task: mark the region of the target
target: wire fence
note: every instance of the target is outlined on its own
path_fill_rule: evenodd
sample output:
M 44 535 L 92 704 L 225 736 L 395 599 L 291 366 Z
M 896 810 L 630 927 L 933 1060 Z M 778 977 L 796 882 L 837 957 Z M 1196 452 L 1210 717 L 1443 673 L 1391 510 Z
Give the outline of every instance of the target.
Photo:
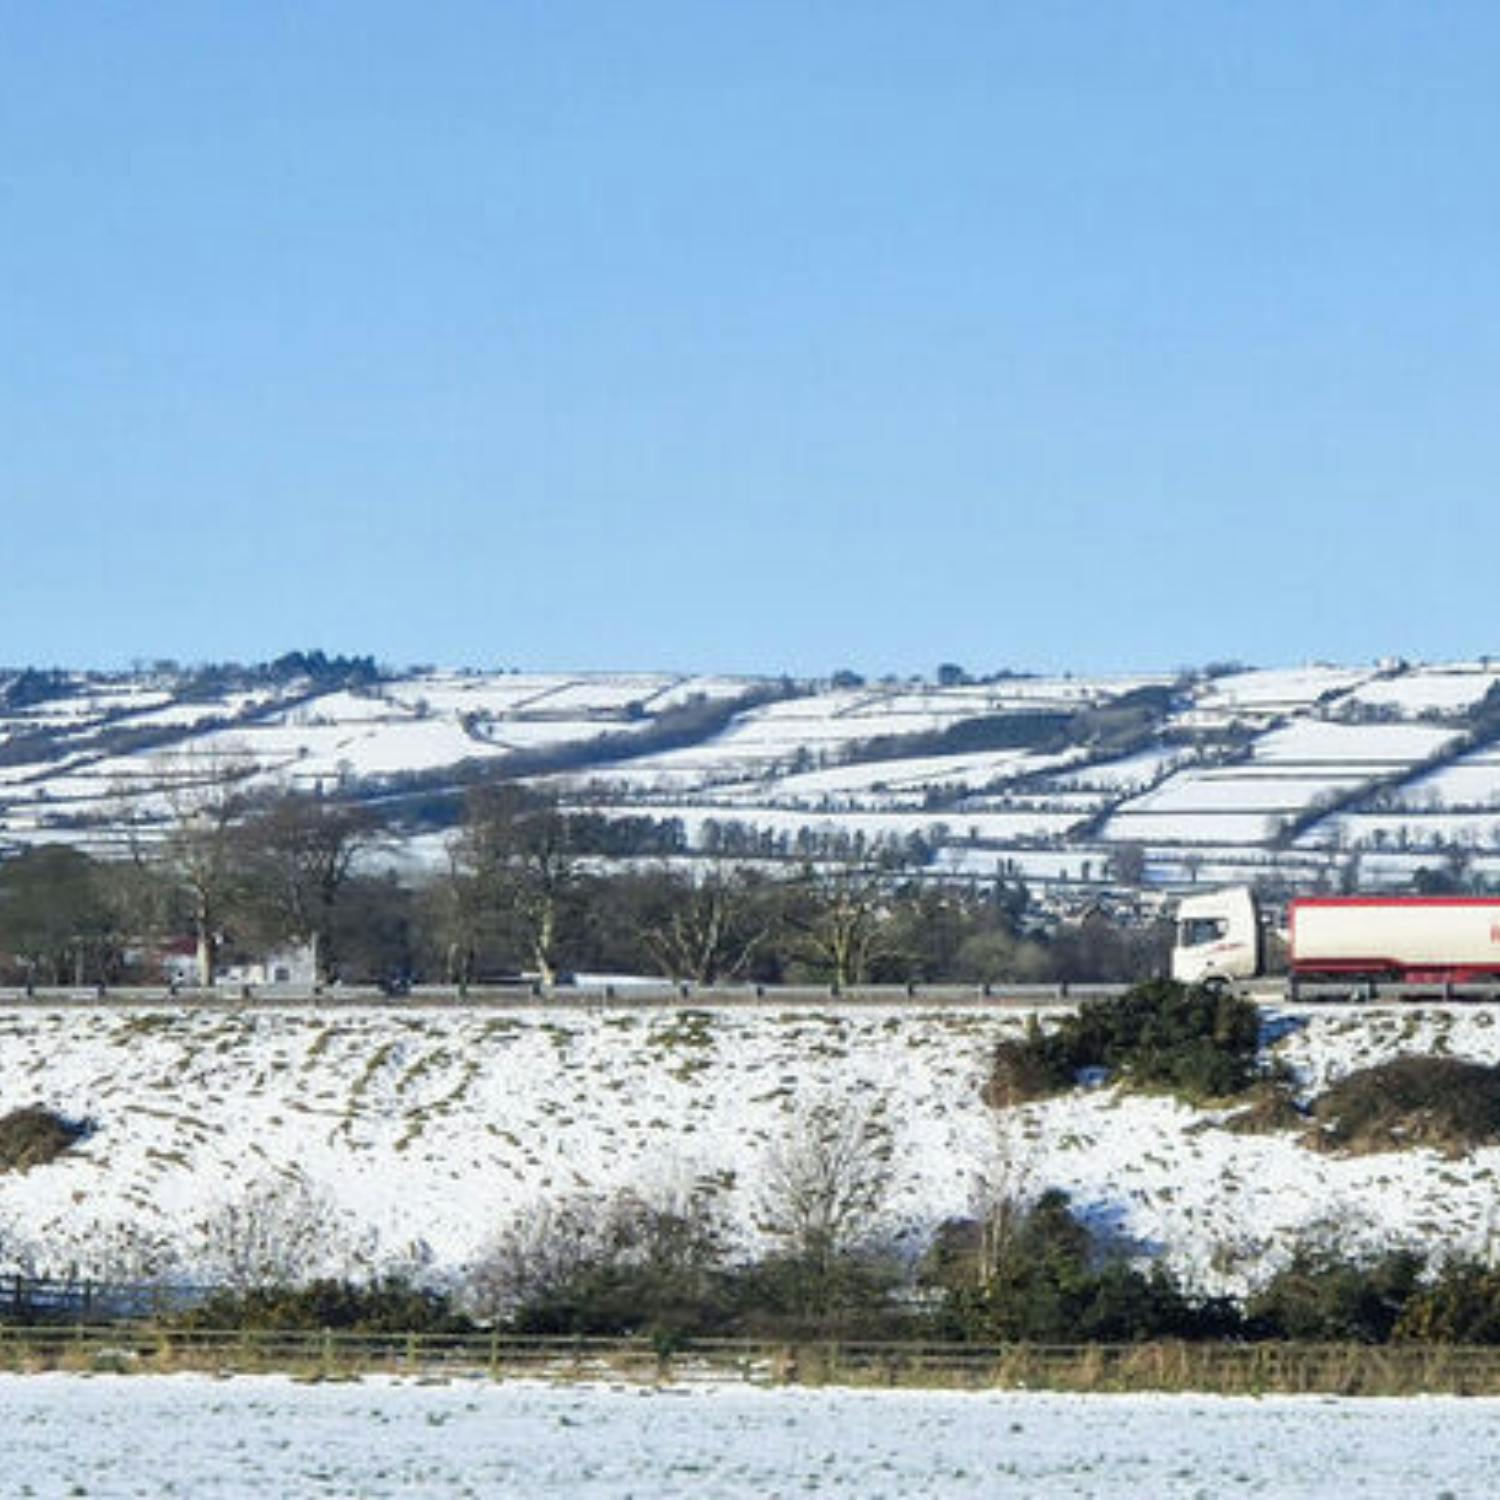
M 707 1338 L 675 1345 L 643 1338 L 625 1339 L 531 1337 L 495 1332 L 457 1334 L 174 1328 L 149 1324 L 51 1325 L 0 1324 L 0 1369 L 147 1372 L 198 1370 L 219 1373 L 283 1372 L 314 1379 L 351 1378 L 369 1374 L 670 1384 L 727 1383 L 1052 1390 L 1081 1392 L 1204 1391 L 1224 1394 L 1315 1393 L 1395 1396 L 1434 1393 L 1500 1396 L 1500 1348 L 1423 1345 L 1389 1346 L 1203 1343 L 1041 1346 L 834 1341 L 777 1342 Z

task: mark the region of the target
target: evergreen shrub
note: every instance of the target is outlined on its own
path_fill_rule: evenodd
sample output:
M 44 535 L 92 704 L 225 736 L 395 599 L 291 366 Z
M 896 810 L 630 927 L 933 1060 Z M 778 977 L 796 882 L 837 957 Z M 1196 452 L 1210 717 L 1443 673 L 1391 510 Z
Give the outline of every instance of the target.
M 987 1101 L 999 1108 L 1072 1088 L 1083 1069 L 1103 1069 L 1141 1088 L 1163 1088 L 1191 1100 L 1227 1097 L 1242 1092 L 1254 1080 L 1260 1021 L 1253 1003 L 1226 993 L 1158 979 L 1135 986 L 1117 999 L 1087 1000 L 1049 1032 L 1033 1018 L 1023 1040 L 1002 1042 L 997 1049 L 986 1091 Z

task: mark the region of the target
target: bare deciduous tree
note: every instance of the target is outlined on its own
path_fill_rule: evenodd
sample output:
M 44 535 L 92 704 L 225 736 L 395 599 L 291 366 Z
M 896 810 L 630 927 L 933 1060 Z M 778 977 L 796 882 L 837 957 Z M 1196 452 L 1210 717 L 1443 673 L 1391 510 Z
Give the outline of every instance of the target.
M 464 985 L 474 981 L 487 918 L 486 902 L 478 880 L 467 863 L 461 839 L 447 850 L 448 868 L 433 879 L 422 893 L 421 908 L 436 954 L 440 959 L 443 976 L 448 983 Z
M 451 849 L 455 870 L 474 882 L 482 902 L 513 927 L 519 944 L 544 985 L 557 982 L 560 932 L 566 905 L 578 885 L 579 869 L 566 818 L 549 800 L 509 783 L 478 790 L 470 799 L 464 825 Z
M 602 1203 L 594 1194 L 575 1194 L 556 1201 L 542 1201 L 521 1213 L 490 1240 L 473 1267 L 468 1280 L 469 1298 L 476 1312 L 485 1318 L 508 1318 L 529 1301 L 569 1282 L 600 1255 Z
M 800 930 L 810 957 L 830 972 L 834 986 L 840 989 L 865 981 L 882 940 L 888 877 L 875 868 L 849 862 L 808 876 L 808 896 L 800 913 L 794 913 L 791 924 Z
M 265 903 L 278 934 L 309 944 L 318 983 L 331 977 L 335 959 L 331 942 L 337 902 L 356 858 L 375 838 L 376 820 L 368 810 L 356 805 L 335 803 L 303 793 L 289 792 L 263 808 L 246 825 L 244 834 L 257 895 Z
M 822 1097 L 802 1108 L 788 1134 L 770 1150 L 764 1166 L 759 1217 L 762 1228 L 780 1242 L 788 1253 L 822 1272 L 828 1270 L 839 1258 L 872 1241 L 879 1232 L 894 1179 L 891 1131 L 878 1106 L 868 1106 L 841 1098 Z
M 92 1280 L 136 1286 L 166 1283 L 180 1275 L 182 1268 L 181 1246 L 167 1230 L 135 1221 L 118 1220 L 94 1222 L 85 1238 L 79 1264 L 80 1271 Z
M 976 1280 L 981 1287 L 989 1286 L 1005 1271 L 1015 1253 L 1037 1195 L 1037 1178 L 1033 1156 L 1025 1136 L 1022 1122 L 1017 1112 L 996 1110 L 991 1114 L 991 1135 L 987 1151 L 975 1175 L 970 1197 L 971 1213 L 977 1228 Z
M 336 1239 L 336 1219 L 330 1199 L 299 1176 L 258 1180 L 237 1196 L 226 1201 L 199 1225 L 204 1269 L 227 1289 L 239 1293 L 296 1285 L 308 1279 L 328 1259 Z
M 665 907 L 643 928 L 641 937 L 649 953 L 670 977 L 706 985 L 741 976 L 775 925 L 776 915 L 752 876 L 717 865 L 699 880 L 671 879 L 664 884 Z
M 170 825 L 161 852 L 169 873 L 187 897 L 196 944 L 198 984 L 207 987 L 213 984 L 222 929 L 241 880 L 241 851 L 236 837 L 244 809 L 243 782 L 254 771 L 254 763 L 236 750 L 200 755 L 182 755 L 157 758 L 156 769 L 170 814 Z
M 654 1319 L 705 1303 L 708 1280 L 722 1264 L 725 1233 L 707 1196 L 671 1188 L 643 1192 L 627 1188 L 613 1194 L 579 1193 L 527 1210 L 493 1238 L 471 1272 L 468 1297 L 476 1313 L 489 1318 L 510 1319 L 526 1311 L 534 1318 L 560 1314 L 576 1325 L 595 1324 L 599 1331 Z

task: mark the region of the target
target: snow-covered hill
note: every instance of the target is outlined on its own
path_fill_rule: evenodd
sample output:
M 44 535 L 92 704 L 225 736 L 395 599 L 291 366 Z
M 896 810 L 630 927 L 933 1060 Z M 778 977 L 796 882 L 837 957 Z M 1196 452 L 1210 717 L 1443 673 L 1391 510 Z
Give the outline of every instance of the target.
M 438 671 L 376 672 L 371 664 L 297 660 L 264 668 L 100 674 L 31 672 L 0 678 L 0 848 L 61 839 L 108 852 L 125 834 L 147 839 L 170 819 L 175 789 L 211 774 L 232 773 L 245 788 L 294 787 L 377 801 L 393 816 L 412 865 L 441 855 L 440 838 L 420 820 L 484 773 L 527 778 L 608 816 L 679 819 L 691 853 L 802 859 L 847 844 L 901 843 L 943 874 L 1089 886 L 1107 878 L 1121 849 L 1160 887 L 1278 875 L 1294 885 L 1357 873 L 1365 884 L 1407 885 L 1418 868 L 1455 860 L 1500 876 L 1500 666 L 1491 662 L 1213 671 L 1111 678 L 1005 676 L 981 682 L 813 682 L 658 674 L 535 674 Z
M 747 1248 L 756 1245 L 767 1161 L 814 1109 L 843 1100 L 871 1121 L 895 1171 L 889 1223 L 915 1248 L 941 1220 L 967 1211 L 978 1179 L 993 1173 L 998 1139 L 1013 1179 L 1031 1190 L 1054 1185 L 1126 1245 L 1164 1254 L 1202 1288 L 1241 1289 L 1273 1271 L 1298 1235 L 1332 1224 L 1350 1247 L 1409 1244 L 1484 1252 L 1496 1234 L 1498 1147 L 1452 1161 L 1424 1151 L 1341 1159 L 1309 1151 L 1292 1136 L 1246 1137 L 1220 1128 L 1221 1115 L 1105 1087 L 995 1116 L 979 1098 L 993 1044 L 1025 1024 L 1019 1010 L 869 1006 L 819 1009 L 478 1008 L 8 1009 L 0 1012 L 0 1112 L 36 1102 L 93 1124 L 92 1134 L 54 1163 L 0 1177 L 0 1267 L 130 1276 L 159 1263 L 211 1276 L 200 1226 L 259 1184 L 296 1179 L 326 1208 L 331 1268 L 425 1264 L 439 1272 L 459 1269 L 510 1216 L 577 1191 L 698 1189 L 716 1195 Z M 1500 1061 L 1500 1018 L 1487 1009 L 1436 1008 L 1271 1014 L 1275 1049 L 1310 1092 L 1353 1068 L 1415 1050 Z

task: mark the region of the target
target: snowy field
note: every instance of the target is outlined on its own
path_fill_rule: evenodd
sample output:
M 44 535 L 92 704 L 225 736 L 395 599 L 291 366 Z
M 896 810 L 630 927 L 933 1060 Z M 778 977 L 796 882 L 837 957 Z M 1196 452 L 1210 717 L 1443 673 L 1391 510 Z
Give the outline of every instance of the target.
M 689 1391 L 480 1383 L 417 1385 L 388 1380 L 306 1387 L 280 1377 L 140 1377 L 0 1376 L 0 1430 L 6 1434 L 5 1493 L 16 1496 L 362 1496 L 776 1497 L 797 1494 L 889 1500 L 921 1496 L 1279 1496 L 1470 1497 L 1493 1493 L 1492 1453 L 1500 1430 L 1500 1402 L 1486 1399 L 1223 1398 L 716 1388 Z
M 7 701 L 0 681 L 0 847 L 73 840 L 96 852 L 118 852 L 126 815 L 154 826 L 171 820 L 174 788 L 231 764 L 250 772 L 241 789 L 372 790 L 407 774 L 459 785 L 479 766 L 518 769 L 512 757 L 567 752 L 539 784 L 612 817 L 680 817 L 690 841 L 726 818 L 792 840 L 804 826 L 818 834 L 897 842 L 918 831 L 956 867 L 991 879 L 1000 854 L 1010 874 L 1045 883 L 1103 871 L 1116 842 L 1142 843 L 1153 880 L 1182 885 L 1201 875 L 1212 846 L 1270 854 L 1288 818 L 1310 821 L 1297 842 L 1312 858 L 1309 876 L 1341 873 L 1335 842 L 1374 856 L 1394 847 L 1440 851 L 1439 839 L 1485 850 L 1500 845 L 1500 762 L 1481 708 L 1500 672 L 1489 660 L 1431 665 L 1314 666 L 1175 676 L 1011 678 L 937 686 L 915 680 L 858 684 L 645 673 L 553 674 L 412 669 L 351 687 L 324 687 L 306 678 L 206 684 L 190 676 L 66 674 Z M 384 857 L 413 874 L 442 865 L 429 829 L 401 829 Z M 725 713 L 674 727 L 660 716 L 695 702 L 724 704 Z M 1081 714 L 1071 740 L 1056 739 L 1037 715 Z M 639 756 L 621 753 L 629 735 L 640 736 Z M 1031 716 L 1003 734 L 1001 718 Z M 981 861 L 966 852 L 974 839 L 986 846 Z M 1308 819 L 1332 801 L 1339 811 Z

